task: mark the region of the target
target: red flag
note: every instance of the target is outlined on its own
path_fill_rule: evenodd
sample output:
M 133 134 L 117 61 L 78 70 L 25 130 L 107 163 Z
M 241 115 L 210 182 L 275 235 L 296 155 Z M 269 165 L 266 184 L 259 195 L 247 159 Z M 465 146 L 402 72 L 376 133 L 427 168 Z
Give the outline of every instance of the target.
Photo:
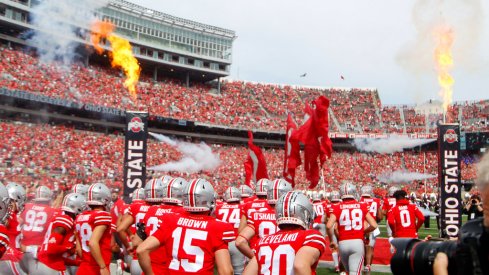
M 284 178 L 294 186 L 295 186 L 295 171 L 297 167 L 301 165 L 300 150 L 299 143 L 297 139 L 292 140 L 293 133 L 297 130 L 297 126 L 292 117 L 289 113 L 287 120 L 285 145 L 284 160 L 283 174 Z
M 245 179 L 245 184 L 251 187 L 251 179 L 253 179 L 255 183 L 259 180 L 263 178 L 268 178 L 268 174 L 267 170 L 266 161 L 264 156 L 260 148 L 253 144 L 253 135 L 251 131 L 248 132 L 249 139 L 248 143 L 249 149 L 249 153 L 247 161 L 244 163 L 246 176 Z
M 326 156 L 331 157 L 332 149 L 332 143 L 328 135 L 329 131 L 328 129 L 329 125 L 328 116 L 329 101 L 325 96 L 321 96 L 314 101 L 313 102 L 313 109 L 307 104 L 305 109 L 306 119 L 303 124 L 298 130 L 294 132 L 291 139 L 301 141 L 304 145 L 304 169 L 306 173 L 306 177 L 310 182 L 309 188 L 314 188 L 319 183 L 319 173 L 318 156 L 322 167 L 326 157 Z

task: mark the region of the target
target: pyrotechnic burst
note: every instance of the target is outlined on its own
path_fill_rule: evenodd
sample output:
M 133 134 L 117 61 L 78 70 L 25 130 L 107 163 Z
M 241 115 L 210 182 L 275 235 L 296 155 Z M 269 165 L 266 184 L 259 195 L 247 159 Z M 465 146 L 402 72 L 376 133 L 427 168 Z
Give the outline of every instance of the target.
M 434 58 L 436 63 L 436 67 L 438 75 L 438 81 L 441 88 L 440 95 L 443 100 L 443 105 L 444 114 L 448 113 L 447 112 L 448 106 L 452 103 L 453 89 L 454 80 L 450 73 L 453 66 L 452 48 L 454 39 L 454 33 L 452 28 L 445 26 L 436 28 L 435 32 L 436 46 L 434 54 Z
M 121 68 L 126 76 L 126 80 L 124 81 L 124 85 L 129 91 L 132 99 L 135 101 L 137 97 L 136 85 L 139 79 L 141 69 L 136 58 L 134 57 L 130 43 L 125 39 L 113 34 L 115 27 L 111 22 L 98 20 L 92 24 L 91 33 L 91 41 L 97 53 L 102 54 L 104 50 L 100 45 L 101 39 L 107 39 L 111 45 L 111 51 L 108 53 L 111 60 L 111 66 L 114 68 Z

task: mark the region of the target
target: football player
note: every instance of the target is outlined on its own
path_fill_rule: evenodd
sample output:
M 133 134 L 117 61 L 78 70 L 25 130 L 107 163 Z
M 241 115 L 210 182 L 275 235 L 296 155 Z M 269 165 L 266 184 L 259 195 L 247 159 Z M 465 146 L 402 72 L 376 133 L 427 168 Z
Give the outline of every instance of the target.
M 415 204 L 411 203 L 407 198 L 407 192 L 403 190 L 399 190 L 394 193 L 393 197 L 396 199 L 396 205 L 389 210 L 388 217 L 388 222 L 392 232 L 393 238 L 418 238 L 418 230 L 423 224 L 425 218 L 423 214 Z
M 23 186 L 12 182 L 6 185 L 9 196 L 12 201 L 12 209 L 6 224 L 10 245 L 2 258 L 1 256 L 0 267 L 0 274 L 10 275 L 19 274 L 24 274 L 19 262 L 21 261 L 23 255 L 20 249 L 21 228 L 18 217 L 23 210 L 26 200 L 26 192 Z
M 340 258 L 346 269 L 349 274 L 361 274 L 365 254 L 364 247 L 364 235 L 374 231 L 377 227 L 377 223 L 368 211 L 366 203 L 360 203 L 356 200 L 357 192 L 356 187 L 353 183 L 347 182 L 340 186 L 340 193 L 342 201 L 339 205 L 334 206 L 327 223 L 327 232 L 330 239 L 330 246 L 333 248 L 339 248 Z M 334 233 L 333 231 L 335 223 L 338 223 L 338 244 L 334 243 L 332 237 Z M 368 228 L 364 227 L 364 222 L 368 222 Z
M 31 273 L 34 269 L 37 261 L 37 255 L 38 249 L 42 244 L 50 222 L 53 216 L 58 213 L 58 210 L 50 206 L 50 204 L 53 198 L 53 193 L 47 186 L 39 186 L 36 190 L 35 197 L 33 200 L 34 203 L 26 203 L 24 211 L 20 214 L 20 219 L 22 223 L 22 232 L 21 249 L 24 253 L 21 265 L 25 268 L 27 273 Z
M 80 249 L 78 253 L 81 257 L 81 262 L 77 274 L 81 274 L 85 275 L 92 274 L 97 274 L 105 275 L 110 274 L 109 269 L 112 254 L 111 247 L 111 237 L 112 239 L 111 228 L 112 219 L 109 212 L 111 201 L 111 193 L 109 188 L 103 183 L 95 183 L 90 186 L 87 192 L 87 204 L 89 209 L 78 215 L 75 221 L 77 245 Z
M 313 200 L 312 198 L 315 215 L 315 219 L 313 224 L 313 228 L 319 231 L 324 236 L 326 236 L 325 215 L 325 211 L 328 204 L 328 201 L 324 200 L 326 201 L 321 200 L 321 195 L 317 192 L 313 194 Z
M 239 189 L 241 193 L 241 203 L 244 204 L 245 204 L 256 199 L 256 197 L 253 192 L 253 191 L 249 186 L 245 185 L 241 185 L 239 188 Z
M 341 197 L 339 192 L 337 191 L 332 191 L 330 194 L 330 201 L 331 201 L 326 207 L 325 224 L 329 219 L 329 217 L 332 212 L 333 207 L 334 207 L 340 203 L 341 203 Z M 340 272 L 339 259 L 337 248 L 336 249 L 337 245 L 329 248 L 332 250 L 332 256 L 335 269 L 336 272 Z M 330 237 L 332 237 L 332 241 L 336 244 L 338 243 L 336 234 L 334 234 Z M 335 228 L 334 231 L 338 230 L 336 225 L 335 224 Z
M 369 185 L 364 185 L 361 189 L 361 197 L 360 202 L 366 203 L 369 211 L 372 217 L 374 217 L 377 221 L 381 221 L 383 217 L 382 212 L 381 204 L 379 199 L 373 197 L 373 188 Z M 365 254 L 365 265 L 364 272 L 369 273 L 371 269 L 371 266 L 374 255 L 374 250 L 376 238 L 380 233 L 378 228 L 372 232 L 366 237 Z
M 267 210 L 267 189 L 271 182 L 267 179 L 261 179 L 256 183 L 255 190 L 256 199 L 251 200 L 243 205 L 242 210 L 240 221 L 239 232 L 240 232 L 247 226 L 248 220 L 250 217 L 252 212 L 263 210 Z
M 238 232 L 240 220 L 241 206 L 240 201 L 241 197 L 241 193 L 239 189 L 235 187 L 228 187 L 225 191 L 223 195 L 224 203 L 216 206 L 215 214 L 217 219 L 221 221 L 232 225 L 234 229 L 234 238 L 238 237 Z M 228 247 L 231 258 L 234 274 L 242 274 L 244 267 L 245 260 L 245 256 L 238 250 L 236 246 L 235 241 L 230 242 Z
M 78 265 L 77 261 L 74 261 L 67 257 L 75 253 L 75 248 L 76 244 L 74 234 L 74 221 L 75 217 L 86 209 L 86 201 L 83 195 L 75 193 L 72 193 L 65 196 L 62 202 L 61 207 L 62 212 L 55 215 L 49 226 L 43 243 L 39 250 L 38 257 L 39 261 L 32 272 L 32 274 L 55 275 L 60 275 L 65 274 L 67 264 L 68 265 Z
M 320 257 L 324 252 L 326 248 L 326 243 L 324 238 L 319 231 L 309 229 L 312 225 L 315 214 L 312 205 L 307 197 L 300 192 L 297 191 L 293 192 L 288 192 L 279 199 L 275 207 L 277 215 L 277 223 L 281 231 L 263 238 L 254 246 L 254 253 L 255 257 L 249 262 L 243 274 L 249 275 L 262 274 L 316 274 L 316 268 Z
M 282 194 L 292 190 L 292 186 L 285 179 L 277 179 L 272 182 L 267 191 L 267 203 L 264 209 L 252 212 L 248 220 L 247 226 L 241 231 L 236 239 L 236 246 L 244 255 L 250 259 L 254 257 L 254 254 L 251 247 L 258 240 L 268 235 L 273 234 L 277 231 L 276 217 L 275 212 L 275 205 Z M 258 237 L 253 241 L 254 236 Z
M 162 220 L 162 226 L 151 236 L 138 246 L 137 251 L 141 267 L 146 275 L 153 275 L 149 253 L 163 245 L 165 249 L 165 261 L 171 274 L 190 274 L 213 275 L 215 265 L 219 274 L 233 274 L 232 267 L 227 243 L 234 240 L 234 231 L 232 227 L 210 216 L 215 204 L 214 189 L 210 183 L 203 179 L 195 179 L 186 185 L 183 194 L 183 207 L 187 212 L 179 215 L 163 215 Z
M 6 187 L 0 182 L 0 258 L 2 258 L 8 248 L 9 244 L 9 239 L 7 229 L 5 224 L 9 218 L 11 211 L 12 206 L 12 202 L 10 198 Z

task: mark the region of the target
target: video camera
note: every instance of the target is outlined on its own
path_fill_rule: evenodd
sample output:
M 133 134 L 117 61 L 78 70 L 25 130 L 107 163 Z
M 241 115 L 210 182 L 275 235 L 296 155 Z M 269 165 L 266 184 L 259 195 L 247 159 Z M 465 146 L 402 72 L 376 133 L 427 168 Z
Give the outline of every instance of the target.
M 418 239 L 402 238 L 393 239 L 392 243 L 396 249 L 396 251 L 391 260 L 391 269 L 394 275 L 423 274 L 433 274 L 433 263 L 438 252 L 444 252 L 449 258 L 448 274 L 488 274 L 488 256 L 489 235 L 483 225 L 483 219 L 479 218 L 468 222 L 462 227 L 457 241 L 422 241 Z

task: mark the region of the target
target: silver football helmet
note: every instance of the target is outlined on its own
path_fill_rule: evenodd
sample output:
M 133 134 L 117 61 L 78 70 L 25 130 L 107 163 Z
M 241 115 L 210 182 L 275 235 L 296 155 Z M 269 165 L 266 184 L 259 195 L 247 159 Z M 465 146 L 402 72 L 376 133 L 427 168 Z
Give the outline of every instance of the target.
M 45 186 L 39 186 L 36 190 L 35 198 L 32 200 L 35 202 L 48 202 L 52 200 L 53 193 L 50 188 L 49 188 Z
M 396 191 L 400 190 L 400 188 L 398 186 L 394 185 L 390 187 L 389 186 L 388 193 L 389 197 L 392 197 Z
M 106 208 L 110 208 L 111 200 L 111 192 L 110 190 L 105 184 L 101 183 L 96 183 L 89 186 L 87 193 L 87 199 L 86 201 L 87 205 L 92 206 L 105 206 Z
M 89 185 L 83 184 L 76 184 L 72 187 L 72 191 L 75 193 L 83 195 L 85 197 L 87 196 L 87 192 L 88 192 Z
M 330 194 L 330 201 L 333 202 L 341 202 L 342 200 L 341 201 L 341 196 L 339 192 L 337 191 L 332 191 Z
M 249 186 L 245 185 L 241 185 L 239 188 L 239 189 L 241 193 L 241 198 L 247 198 L 253 196 L 253 191 Z
M 292 191 L 292 187 L 290 183 L 283 179 L 277 179 L 272 182 L 267 191 L 267 202 L 270 204 L 276 204 L 276 203 L 281 196 L 287 192 Z
M 183 196 L 183 192 L 184 188 L 187 184 L 186 180 L 182 178 L 178 177 L 174 178 L 167 182 L 163 180 L 163 197 L 162 201 L 165 203 L 170 203 L 181 204 L 182 202 Z
M 258 181 L 255 186 L 255 194 L 258 196 L 267 196 L 267 191 L 270 185 L 270 180 L 264 178 L 259 180 Z
M 317 202 L 321 201 L 321 194 L 318 192 L 314 192 L 312 196 L 312 200 L 313 202 Z
M 227 202 L 239 202 L 241 199 L 241 193 L 238 188 L 234 187 L 228 187 L 225 191 L 223 195 L 224 200 Z
M 142 201 L 145 200 L 145 189 L 143 188 L 138 188 L 134 190 L 132 194 L 132 202 L 138 201 Z
M 275 207 L 278 226 L 286 224 L 293 224 L 301 226 L 305 229 L 309 229 L 312 224 L 315 217 L 315 212 L 313 206 L 307 196 L 298 191 L 290 191 L 283 194 L 277 202 Z
M 214 189 L 212 185 L 208 181 L 204 179 L 194 179 L 185 186 L 183 196 L 183 207 L 186 211 L 191 212 L 197 212 L 212 211 L 215 205 Z
M 352 199 L 357 199 L 358 194 L 356 186 L 352 183 L 350 182 L 344 182 L 340 187 L 340 195 L 342 200 L 349 198 Z
M 10 182 L 10 183 L 6 185 L 10 199 L 11 199 L 15 202 L 17 206 L 17 210 L 19 213 L 23 210 L 26 200 L 26 191 L 23 186 L 13 182 Z
M 10 217 L 12 205 L 12 201 L 9 195 L 9 193 L 6 187 L 1 183 L 0 184 L 0 223 L 5 224 L 5 223 L 8 219 Z
M 163 180 L 154 178 L 149 180 L 146 184 L 144 188 L 145 192 L 145 200 L 148 202 L 162 202 L 163 198 L 164 188 L 163 184 Z
M 69 212 L 74 214 L 77 215 L 84 211 L 87 207 L 87 203 L 85 198 L 86 197 L 81 194 L 77 193 L 70 193 L 65 196 L 62 202 L 61 209 L 62 210 L 66 212 Z
M 373 195 L 373 190 L 372 186 L 368 185 L 363 185 L 365 186 L 362 186 L 360 190 L 361 190 L 361 197 L 372 197 Z

